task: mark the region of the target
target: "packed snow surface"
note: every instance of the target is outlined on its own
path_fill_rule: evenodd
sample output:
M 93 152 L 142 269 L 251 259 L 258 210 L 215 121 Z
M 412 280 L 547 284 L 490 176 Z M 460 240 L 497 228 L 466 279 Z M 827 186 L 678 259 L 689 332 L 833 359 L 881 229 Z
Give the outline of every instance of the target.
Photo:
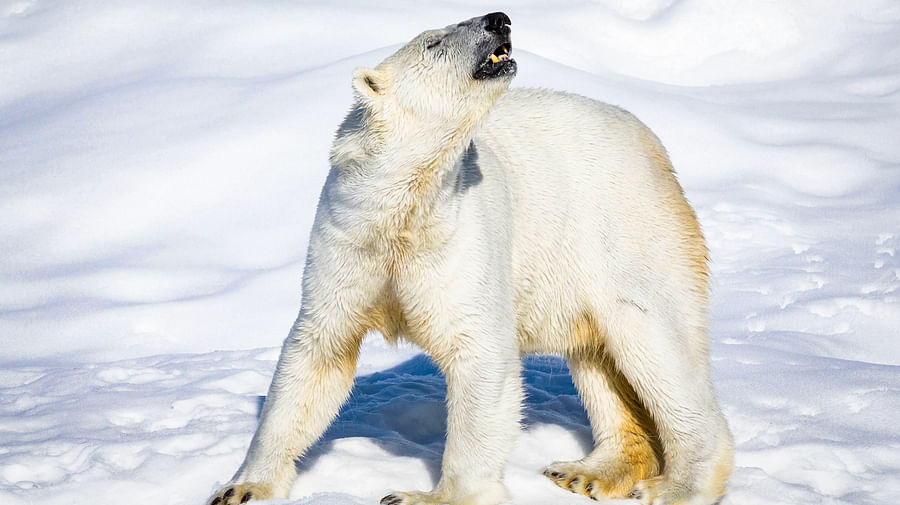
M 623 106 L 645 121 L 664 140 L 709 241 L 712 263 L 711 359 L 717 391 L 736 438 L 736 470 L 722 505 L 885 504 L 900 502 L 900 5 L 892 0 L 749 2 L 737 0 L 599 0 L 595 2 L 444 2 L 426 6 L 411 1 L 361 2 L 128 2 L 15 0 L 0 2 L 0 488 L 0 504 L 199 504 L 238 467 L 249 443 L 281 343 L 297 312 L 306 244 L 334 130 L 351 103 L 350 78 L 353 67 L 374 65 L 418 32 L 498 9 L 510 14 L 519 73 L 513 85 L 557 88 Z M 410 346 L 392 348 L 374 334 L 365 340 L 353 395 L 323 440 L 298 464 L 299 476 L 290 498 L 271 503 L 372 505 L 390 490 L 430 489 L 438 477 L 445 428 L 444 381 L 429 359 Z M 525 425 L 505 474 L 514 505 L 589 503 L 556 487 L 537 472 L 553 460 L 578 458 L 590 449 L 590 430 L 563 360 L 553 357 L 525 358 Z

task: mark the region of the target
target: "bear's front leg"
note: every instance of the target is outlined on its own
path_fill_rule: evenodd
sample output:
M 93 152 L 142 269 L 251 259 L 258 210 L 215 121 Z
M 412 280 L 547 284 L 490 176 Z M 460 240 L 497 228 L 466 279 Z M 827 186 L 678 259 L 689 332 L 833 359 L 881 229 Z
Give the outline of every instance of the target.
M 502 480 L 506 462 L 520 428 L 522 393 L 521 378 L 521 362 L 511 336 L 503 342 L 495 335 L 466 335 L 454 340 L 444 352 L 430 352 L 446 377 L 448 414 L 447 433 L 440 481 L 433 492 L 393 492 L 381 500 L 381 505 L 495 505 L 507 500 L 507 492 Z
M 326 333 L 311 334 L 302 320 L 297 325 L 285 342 L 263 410 L 259 426 L 254 436 L 244 462 L 231 484 L 222 487 L 209 501 L 209 505 L 236 505 L 252 500 L 287 497 L 296 476 L 295 461 L 323 434 L 348 396 L 351 389 L 360 343 L 359 339 L 351 339 L 342 343 Z
M 224 486 L 209 499 L 208 505 L 235 505 L 249 501 L 273 498 L 286 498 L 296 477 L 295 461 L 322 435 L 348 397 L 352 386 L 361 342 L 365 329 L 353 309 L 362 306 L 372 286 L 345 266 L 320 259 L 324 256 L 313 235 L 304 281 L 302 306 L 299 316 L 283 345 L 276 369 L 262 412 L 259 426 L 251 442 L 246 458 L 230 484 Z

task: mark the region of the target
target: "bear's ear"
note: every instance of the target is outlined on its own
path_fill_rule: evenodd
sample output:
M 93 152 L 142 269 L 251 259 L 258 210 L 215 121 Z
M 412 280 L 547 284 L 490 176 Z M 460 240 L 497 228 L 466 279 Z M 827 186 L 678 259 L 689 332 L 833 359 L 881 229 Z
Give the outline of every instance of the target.
M 378 70 L 363 68 L 354 69 L 352 85 L 357 94 L 363 99 L 367 101 L 371 101 L 378 100 L 385 90 L 386 83 L 384 78 Z

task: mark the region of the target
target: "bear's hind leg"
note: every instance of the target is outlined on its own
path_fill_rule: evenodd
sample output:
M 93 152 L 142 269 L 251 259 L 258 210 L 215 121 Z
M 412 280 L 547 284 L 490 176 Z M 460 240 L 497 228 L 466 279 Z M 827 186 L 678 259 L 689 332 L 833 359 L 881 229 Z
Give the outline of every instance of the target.
M 633 309 L 626 306 L 610 319 L 616 327 L 608 328 L 607 350 L 622 375 L 632 386 L 654 421 L 664 455 L 662 475 L 639 481 L 630 495 L 645 505 L 712 505 L 725 493 L 725 485 L 732 469 L 732 439 L 725 420 L 717 404 L 711 382 L 705 346 L 705 331 L 701 328 L 679 327 L 652 311 Z
M 567 361 L 576 387 L 590 418 L 595 446 L 594 450 L 582 460 L 570 462 L 556 462 L 546 468 L 543 473 L 560 487 L 596 499 L 626 498 L 639 481 L 658 475 L 660 470 L 661 452 L 652 420 L 638 400 L 634 391 L 601 349 L 594 349 L 588 353 L 581 353 L 570 356 Z

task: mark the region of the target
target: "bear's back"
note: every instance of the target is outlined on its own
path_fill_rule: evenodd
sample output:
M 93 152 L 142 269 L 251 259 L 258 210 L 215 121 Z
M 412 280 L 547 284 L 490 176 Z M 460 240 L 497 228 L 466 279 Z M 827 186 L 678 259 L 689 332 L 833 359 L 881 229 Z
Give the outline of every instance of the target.
M 604 233 L 613 236 L 620 234 L 634 235 L 638 229 L 651 227 L 645 231 L 658 234 L 681 226 L 671 218 L 682 211 L 649 213 L 646 209 L 687 205 L 663 147 L 656 136 L 634 116 L 621 108 L 578 95 L 541 89 L 513 88 L 499 99 L 475 137 L 476 148 L 491 151 L 497 166 L 491 169 L 501 171 L 507 189 L 517 200 L 530 203 L 516 207 L 516 215 L 531 222 L 557 218 L 570 224 L 590 226 L 596 234 L 598 224 Z M 589 219 L 580 219 L 572 215 L 573 211 Z
M 486 177 L 497 177 L 512 203 L 513 268 L 517 286 L 536 299 L 519 301 L 554 312 L 568 312 L 576 308 L 556 306 L 589 298 L 600 303 L 615 303 L 615 297 L 675 299 L 699 297 L 697 307 L 706 295 L 706 248 L 695 214 L 686 201 L 661 143 L 649 129 L 626 110 L 581 96 L 548 90 L 514 88 L 502 95 L 476 135 L 475 144 L 485 165 L 481 169 Z M 702 313 L 683 314 L 702 325 Z

